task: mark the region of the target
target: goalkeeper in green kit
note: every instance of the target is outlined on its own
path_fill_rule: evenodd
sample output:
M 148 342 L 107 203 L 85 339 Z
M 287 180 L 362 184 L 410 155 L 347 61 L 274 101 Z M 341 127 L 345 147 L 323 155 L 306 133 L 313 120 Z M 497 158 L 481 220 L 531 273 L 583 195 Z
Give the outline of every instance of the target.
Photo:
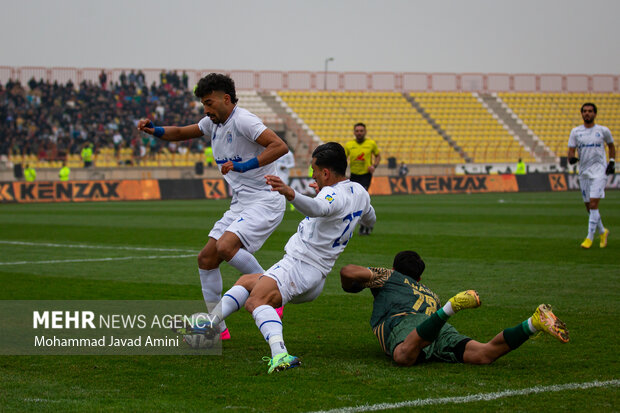
M 356 265 L 347 265 L 340 270 L 342 288 L 347 292 L 356 293 L 366 288 L 370 288 L 374 298 L 371 326 L 384 352 L 400 365 L 409 366 L 422 362 L 433 360 L 474 364 L 489 364 L 500 357 L 517 348 L 535 334 L 539 332 L 550 334 L 565 343 L 569 341 L 569 333 L 565 324 L 554 315 L 549 305 L 540 304 L 531 317 L 513 327 L 505 329 L 487 343 L 481 343 L 461 334 L 446 321 L 460 310 L 478 308 L 481 304 L 478 294 L 475 290 L 464 291 L 454 296 L 443 307 L 435 293 L 419 281 L 426 266 L 416 251 L 401 251 L 395 257 L 392 269 L 363 267 Z

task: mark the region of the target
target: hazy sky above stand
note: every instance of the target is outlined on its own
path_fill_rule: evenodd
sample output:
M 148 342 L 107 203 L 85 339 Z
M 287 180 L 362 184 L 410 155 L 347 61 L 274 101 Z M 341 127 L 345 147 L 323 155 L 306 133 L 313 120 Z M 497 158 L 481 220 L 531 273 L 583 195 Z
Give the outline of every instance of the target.
M 620 0 L 425 0 L 305 0 L 231 0 L 227 1 L 191 0 L 0 0 L 0 66 L 61 66 L 76 67 L 253 70 L 300 70 L 323 71 L 326 57 L 335 57 L 329 64 L 329 71 L 556 73 L 620 74 Z

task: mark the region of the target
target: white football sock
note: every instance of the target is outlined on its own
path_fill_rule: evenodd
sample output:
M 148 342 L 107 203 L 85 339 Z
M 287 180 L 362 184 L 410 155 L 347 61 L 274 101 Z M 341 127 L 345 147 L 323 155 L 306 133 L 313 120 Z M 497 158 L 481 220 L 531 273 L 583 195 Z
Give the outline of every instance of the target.
M 282 334 L 283 330 L 281 321 L 274 308 L 268 305 L 261 305 L 254 310 L 252 314 L 253 317 L 257 326 L 270 346 L 272 354 L 272 358 L 281 353 L 287 353 Z
M 200 279 L 202 288 L 203 297 L 209 313 L 211 312 L 220 301 L 223 287 L 221 274 L 219 268 L 209 270 L 201 269 L 199 268 Z M 227 328 L 225 322 L 221 322 L 221 331 L 223 331 Z
M 442 308 L 444 312 L 447 316 L 451 316 L 455 315 L 455 312 L 450 301 L 448 301 Z
M 599 213 L 599 217 L 598 224 L 597 228 L 599 233 L 600 234 L 604 233 L 605 229 L 602 223 L 602 217 L 600 215 L 600 211 Z
M 249 292 L 243 287 L 239 285 L 235 285 L 225 293 L 220 301 L 210 313 L 216 318 L 214 320 L 216 324 L 220 323 L 231 314 L 241 309 L 249 296 Z
M 531 317 L 527 319 L 528 325 L 528 326 L 532 334 L 536 333 L 538 331 L 534 326 L 532 321 L 532 317 Z
M 588 227 L 588 233 L 587 238 L 591 240 L 593 240 L 598 224 L 600 220 L 600 214 L 598 210 L 599 209 L 590 209 Z
M 247 274 L 264 273 L 264 269 L 260 265 L 255 257 L 251 253 L 241 247 L 236 254 L 227 262 L 243 274 Z

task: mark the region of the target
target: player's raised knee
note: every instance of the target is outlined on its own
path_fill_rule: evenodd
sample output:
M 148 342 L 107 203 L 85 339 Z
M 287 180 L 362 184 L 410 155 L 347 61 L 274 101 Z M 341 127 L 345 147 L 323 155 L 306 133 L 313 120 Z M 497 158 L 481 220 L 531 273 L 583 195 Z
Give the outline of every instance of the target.
M 251 292 L 256 284 L 256 283 L 262 274 L 246 274 L 242 276 L 235 283 L 235 285 L 239 285 L 243 287 L 248 291 Z
M 218 267 L 221 261 L 218 256 L 207 250 L 203 249 L 198 255 L 197 259 L 199 268 L 208 270 L 213 269 Z
M 249 313 L 253 313 L 255 309 L 261 305 L 263 305 L 254 297 L 249 297 L 246 301 L 244 307 Z
M 230 261 L 234 257 L 240 246 L 236 243 L 226 239 L 221 239 L 217 241 L 216 246 L 217 254 L 219 258 L 226 261 Z

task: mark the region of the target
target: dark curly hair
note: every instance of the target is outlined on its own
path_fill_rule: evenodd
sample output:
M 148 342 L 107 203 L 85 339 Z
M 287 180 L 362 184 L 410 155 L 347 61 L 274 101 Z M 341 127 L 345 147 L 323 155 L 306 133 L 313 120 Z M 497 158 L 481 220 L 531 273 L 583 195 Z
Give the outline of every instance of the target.
M 236 96 L 236 93 L 234 81 L 228 76 L 224 74 L 210 73 L 210 74 L 200 79 L 194 90 L 194 95 L 199 99 L 215 91 L 220 91 L 229 95 L 233 104 L 236 104 L 238 100 Z

